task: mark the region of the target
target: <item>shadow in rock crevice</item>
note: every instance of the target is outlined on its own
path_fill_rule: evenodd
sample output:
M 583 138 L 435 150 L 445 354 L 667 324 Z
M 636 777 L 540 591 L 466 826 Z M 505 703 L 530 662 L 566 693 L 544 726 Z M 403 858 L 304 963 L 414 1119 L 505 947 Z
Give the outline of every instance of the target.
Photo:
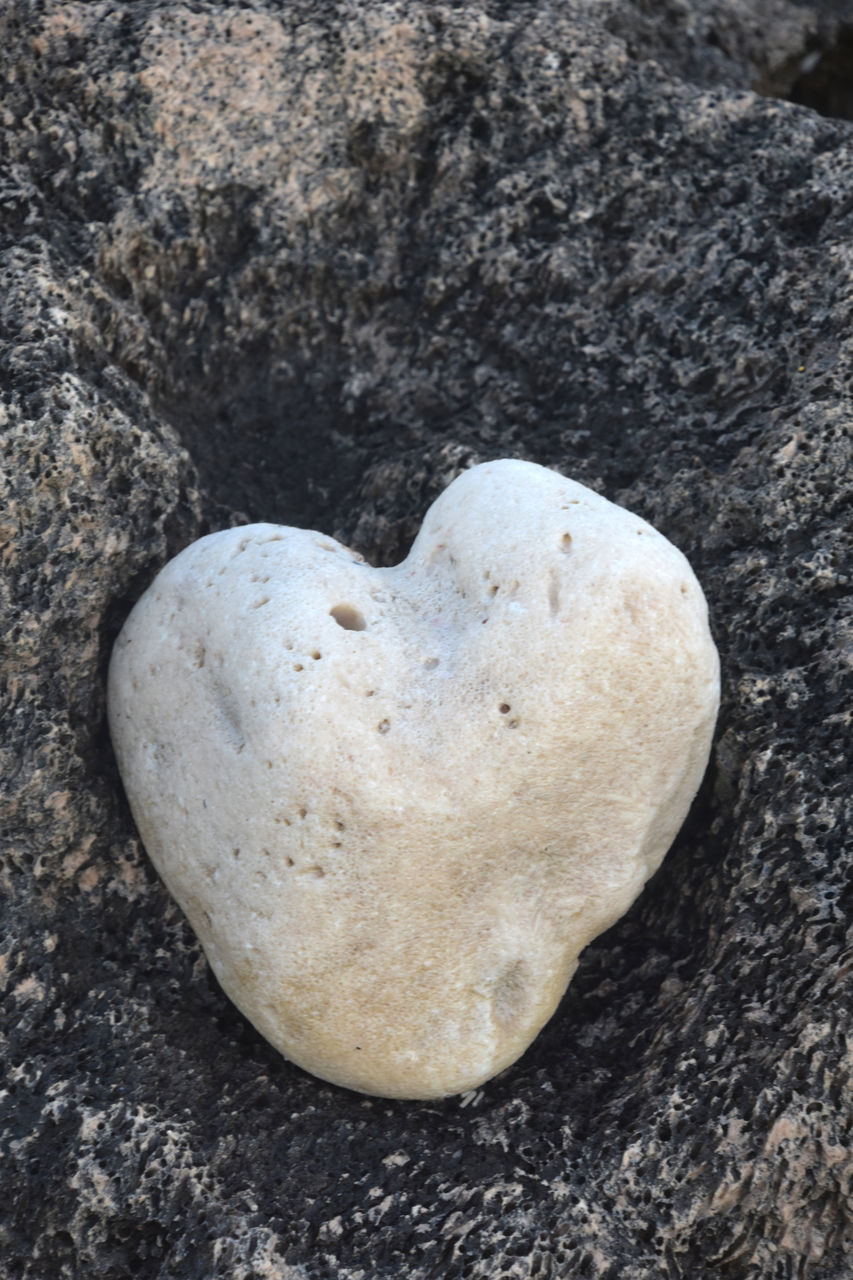
M 811 44 L 798 55 L 757 83 L 754 89 L 763 96 L 776 97 L 808 108 L 827 118 L 853 121 L 853 25 L 841 26 L 831 42 Z
M 262 521 L 329 530 L 362 470 L 358 451 L 347 442 L 334 413 L 335 396 L 325 387 L 322 394 L 314 394 L 310 377 L 285 383 L 275 376 L 273 352 L 260 352 L 249 361 L 227 370 L 219 387 L 206 388 L 197 383 L 197 394 L 172 398 L 156 397 L 155 407 L 177 433 L 193 459 L 203 490 L 221 506 L 244 516 L 251 522 Z

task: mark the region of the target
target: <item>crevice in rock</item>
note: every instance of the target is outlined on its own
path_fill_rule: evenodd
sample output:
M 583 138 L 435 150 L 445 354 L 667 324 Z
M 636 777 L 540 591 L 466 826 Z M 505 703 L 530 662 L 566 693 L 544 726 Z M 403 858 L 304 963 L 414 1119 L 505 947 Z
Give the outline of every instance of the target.
M 841 26 L 831 41 L 815 43 L 755 84 L 756 91 L 764 96 L 780 98 L 811 109 L 824 117 L 853 121 L 853 25 Z

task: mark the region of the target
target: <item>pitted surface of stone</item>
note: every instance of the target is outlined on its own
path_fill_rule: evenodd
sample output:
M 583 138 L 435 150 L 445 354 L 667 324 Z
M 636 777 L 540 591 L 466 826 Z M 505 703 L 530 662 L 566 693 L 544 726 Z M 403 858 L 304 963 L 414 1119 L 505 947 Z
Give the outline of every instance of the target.
M 136 607 L 117 642 L 110 670 L 110 723 L 121 772 L 145 846 L 200 938 L 218 980 L 256 1027 L 287 1056 L 324 1079 L 384 1096 L 426 1098 L 471 1090 L 517 1059 L 554 1011 L 586 944 L 622 915 L 659 864 L 686 815 L 705 770 L 719 699 L 719 666 L 702 593 L 684 556 L 646 523 L 582 486 L 534 464 L 504 460 L 469 469 L 435 501 L 407 559 L 395 568 L 374 569 L 343 546 L 311 531 L 260 524 L 208 536 L 169 564 Z

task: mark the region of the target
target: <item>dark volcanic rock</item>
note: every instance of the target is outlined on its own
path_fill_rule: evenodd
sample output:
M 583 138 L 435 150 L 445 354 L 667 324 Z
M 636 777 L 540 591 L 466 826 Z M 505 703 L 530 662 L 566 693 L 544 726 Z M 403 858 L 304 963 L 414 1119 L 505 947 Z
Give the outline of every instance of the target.
M 852 7 L 784 0 L 491 3 L 70 3 L 6 0 L 1 15 L 4 149 L 0 174 L 2 438 L 2 1039 L 0 1270 L 5 1279 L 496 1277 L 803 1277 L 838 1280 L 851 1275 L 851 860 L 849 822 L 853 126 L 827 114 L 846 100 Z M 208 529 L 258 517 L 333 531 L 384 563 L 402 553 L 432 497 L 465 464 L 507 454 L 550 464 L 638 510 L 687 552 L 708 594 L 724 669 L 724 703 L 708 780 L 670 857 L 628 917 L 589 948 L 559 1013 L 521 1062 L 472 1098 L 425 1106 L 368 1099 L 320 1084 L 279 1059 L 213 985 L 197 944 L 148 865 L 124 803 L 104 725 L 104 675 L 111 644 L 130 606 L 165 559 Z M 805 100 L 827 115 L 752 91 Z

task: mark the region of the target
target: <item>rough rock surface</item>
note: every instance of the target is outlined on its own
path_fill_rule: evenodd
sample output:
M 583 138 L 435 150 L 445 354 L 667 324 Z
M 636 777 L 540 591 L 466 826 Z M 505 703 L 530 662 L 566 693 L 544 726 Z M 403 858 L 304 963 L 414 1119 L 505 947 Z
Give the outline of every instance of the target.
M 801 1277 L 841 1280 L 851 1273 L 851 860 L 849 822 L 853 136 L 848 116 L 853 8 L 844 0 L 685 0 L 540 3 L 140 3 L 7 0 L 0 11 L 3 137 L 0 178 L 2 789 L 2 1098 L 0 1102 L 0 1272 L 11 1280 L 155 1278 L 592 1277 Z M 250 518 L 320 527 L 386 564 L 406 548 L 428 503 L 463 463 L 505 455 L 552 464 L 643 514 L 688 554 L 708 596 L 724 671 L 724 700 L 708 781 L 672 854 L 630 914 L 588 949 L 560 1011 L 523 1060 L 464 1104 L 383 1103 L 319 1084 L 276 1056 L 228 1004 L 142 853 L 123 798 L 104 727 L 104 679 L 109 648 L 128 609 L 166 559 L 199 534 Z

